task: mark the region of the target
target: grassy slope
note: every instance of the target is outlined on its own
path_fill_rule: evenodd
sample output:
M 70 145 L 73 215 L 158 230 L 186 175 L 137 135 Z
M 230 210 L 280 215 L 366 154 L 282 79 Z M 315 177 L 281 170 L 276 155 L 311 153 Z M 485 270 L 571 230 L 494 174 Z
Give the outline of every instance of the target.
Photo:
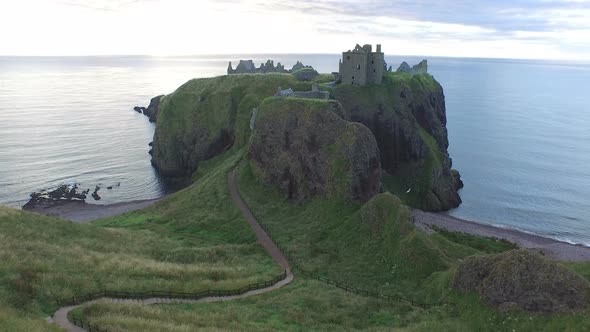
M 229 198 L 226 182 L 227 172 L 235 159 L 222 161 L 219 166 L 190 187 L 145 210 L 91 224 L 79 224 L 8 208 L 0 208 L 0 308 L 19 311 L 28 317 L 40 317 L 49 315 L 57 308 L 54 299 L 105 289 L 134 291 L 155 290 L 195 291 L 207 288 L 226 289 L 238 288 L 251 283 L 269 279 L 280 273 L 280 269 L 256 242 L 255 237 Z M 0 320 L 0 330 L 6 330 L 12 323 Z
M 236 331 L 323 331 L 358 330 L 387 331 L 393 329 L 405 331 L 582 331 L 590 329 L 590 320 L 586 313 L 571 315 L 535 315 L 519 312 L 502 313 L 488 307 L 474 296 L 450 297 L 447 305 L 436 306 L 425 310 L 404 305 L 355 295 L 313 280 L 297 277 L 296 281 L 284 288 L 271 293 L 236 301 L 216 303 L 159 305 L 152 306 L 96 304 L 84 309 L 83 314 L 93 322 L 112 331 L 167 331 L 174 332 L 231 330 Z
M 347 281 L 360 288 L 376 286 L 385 291 L 402 293 L 409 298 L 413 294 L 421 299 L 435 299 L 447 290 L 453 263 L 456 258 L 475 253 L 493 253 L 508 249 L 512 246 L 500 241 L 446 232 L 430 236 L 408 229 L 404 230 L 405 207 L 399 205 L 391 209 L 391 200 L 385 195 L 363 207 L 345 202 L 318 200 L 303 204 L 294 204 L 279 198 L 274 190 L 257 184 L 244 164 L 239 179 L 241 191 L 252 207 L 258 218 L 267 224 L 280 244 L 292 250 L 297 260 L 303 267 L 337 280 Z M 411 331 L 430 331 L 434 330 L 455 331 L 523 331 L 586 330 L 590 328 L 590 319 L 587 312 L 577 314 L 535 315 L 519 312 L 501 313 L 485 305 L 475 296 L 467 296 L 450 292 L 444 304 L 421 308 L 354 295 L 323 283 L 308 279 L 296 274 L 296 281 L 279 291 L 233 302 L 146 306 L 124 305 L 92 305 L 81 312 L 93 322 L 114 331 L 143 331 L 147 329 L 156 331 L 227 330 L 291 330 L 296 331 L 319 330 L 387 330 L 394 328 Z M 403 251 L 396 243 L 402 243 L 406 251 L 412 252 L 412 245 L 421 246 L 427 258 L 412 256 L 412 262 L 393 270 L 396 255 L 391 253 Z M 445 257 L 442 267 L 440 259 L 429 255 L 434 249 Z M 587 271 L 588 264 L 573 264 L 578 271 Z M 414 272 L 414 281 L 402 276 L 404 267 L 409 275 Z M 385 239 L 378 234 L 389 235 L 390 239 Z
M 238 181 L 243 195 L 259 220 L 267 226 L 275 238 L 291 252 L 297 262 L 305 269 L 354 286 L 370 290 L 379 289 L 382 293 L 398 294 L 424 302 L 431 302 L 442 296 L 445 290 L 439 286 L 449 277 L 449 269 L 456 259 L 474 254 L 509 249 L 508 245 L 499 244 L 494 240 L 481 239 L 477 241 L 480 246 L 476 248 L 455 242 L 441 234 L 428 235 L 413 228 L 409 221 L 409 210 L 390 194 L 379 195 L 364 206 L 338 199 L 317 199 L 304 203 L 287 202 L 274 188 L 260 185 L 253 175 L 247 163 L 243 163 Z

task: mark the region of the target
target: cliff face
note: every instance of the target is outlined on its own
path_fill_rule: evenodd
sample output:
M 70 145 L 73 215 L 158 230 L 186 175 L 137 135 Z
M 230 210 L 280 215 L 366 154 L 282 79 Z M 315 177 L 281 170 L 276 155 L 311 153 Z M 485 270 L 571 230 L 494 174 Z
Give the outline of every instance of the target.
M 378 148 L 374 137 L 364 125 L 343 120 L 338 114 L 342 114 L 341 105 L 336 101 L 293 98 L 268 98 L 261 105 L 256 120 L 255 128 L 249 151 L 252 168 L 265 183 L 277 185 L 287 198 L 299 200 L 308 199 L 317 195 L 326 196 L 343 196 L 355 200 L 366 201 L 378 193 L 381 188 L 381 173 Z
M 312 84 L 299 82 L 291 75 L 283 74 L 267 74 L 263 75 L 234 75 L 190 80 L 174 92 L 160 99 L 157 123 L 153 144 L 152 164 L 165 176 L 180 177 L 189 177 L 197 169 L 199 162 L 214 157 L 234 145 L 243 146 L 249 136 L 249 125 L 253 109 L 257 107 L 265 97 L 274 95 L 278 87 L 310 90 Z
M 415 207 L 434 211 L 445 210 L 458 206 L 461 202 L 457 190 L 459 186 L 458 171 L 451 172 L 451 160 L 447 152 L 448 142 L 446 126 L 446 114 L 443 90 L 439 83 L 429 74 L 412 75 L 405 73 L 387 73 L 381 85 L 375 86 L 359 87 L 345 84 L 337 86 L 334 93 L 335 99 L 341 102 L 349 119 L 363 124 L 368 127 L 375 136 L 380 150 L 382 167 L 387 174 L 384 181 L 386 188 L 398 195 L 407 203 Z

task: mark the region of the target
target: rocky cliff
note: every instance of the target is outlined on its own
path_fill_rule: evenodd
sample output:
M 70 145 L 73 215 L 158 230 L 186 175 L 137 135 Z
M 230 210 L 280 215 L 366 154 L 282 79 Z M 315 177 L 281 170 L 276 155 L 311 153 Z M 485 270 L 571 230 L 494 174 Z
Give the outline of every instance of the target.
M 397 195 L 410 206 L 433 211 L 446 210 L 459 205 L 461 201 L 457 192 L 461 184 L 458 173 L 451 169 L 451 160 L 447 151 L 448 145 L 444 96 L 442 88 L 430 74 L 386 73 L 382 85 L 361 87 L 344 84 L 321 88 L 329 91 L 335 101 L 322 103 L 272 99 L 263 104 L 264 99 L 274 95 L 278 87 L 300 91 L 310 91 L 311 83 L 298 81 L 293 75 L 283 74 L 232 75 L 191 80 L 159 101 L 156 131 L 153 144 L 153 164 L 161 173 L 171 176 L 190 177 L 201 161 L 209 159 L 234 146 L 240 147 L 246 145 L 252 132 L 250 125 L 255 110 L 260 109 L 260 133 L 255 132 L 250 154 L 263 172 L 264 181 L 274 180 L 291 198 L 302 199 L 329 191 L 329 169 L 336 169 L 328 163 L 345 161 L 349 167 L 358 168 L 343 181 L 358 181 L 350 189 L 350 197 L 365 200 L 369 192 L 373 193 L 375 182 L 370 185 L 371 189 L 361 189 L 368 183 L 361 177 L 369 177 L 378 163 L 382 169 L 383 188 Z M 334 158 L 327 151 L 346 136 L 353 137 L 349 151 L 343 152 L 343 159 Z M 377 162 L 366 159 L 355 161 L 356 155 L 352 150 L 361 146 L 363 152 L 379 153 Z M 372 150 L 354 140 L 368 141 L 375 140 L 379 150 Z M 317 117 L 316 122 L 308 122 L 299 112 Z M 289 183 L 298 190 L 289 193 Z M 272 120 L 273 115 L 279 117 L 283 123 Z M 275 141 L 264 141 L 264 137 L 274 137 Z M 309 175 L 315 177 L 312 181 L 305 178 Z M 316 110 L 321 103 L 324 111 Z M 299 149 L 289 149 L 290 145 Z
M 341 102 L 349 119 L 366 125 L 376 137 L 380 150 L 382 167 L 387 174 L 384 180 L 386 188 L 399 196 L 409 205 L 427 210 L 435 211 L 446 210 L 458 206 L 461 202 L 457 190 L 461 185 L 457 171 L 451 171 L 452 163 L 447 151 L 448 143 L 446 124 L 446 113 L 443 89 L 433 77 L 427 74 L 412 75 L 407 73 L 386 73 L 382 84 L 364 87 L 343 84 L 336 87 L 334 93 L 335 99 Z
M 200 161 L 209 159 L 221 153 L 234 145 L 243 146 L 249 136 L 249 125 L 253 110 L 267 97 L 274 95 L 279 86 L 296 90 L 311 90 L 311 83 L 298 82 L 291 74 L 266 74 L 264 75 L 232 75 L 191 80 L 160 100 L 153 146 L 152 164 L 165 176 L 189 178 L 197 168 Z
M 369 130 L 363 125 L 343 120 L 338 114 L 343 114 L 340 103 L 329 100 L 314 100 L 298 98 L 267 98 L 260 106 L 249 151 L 252 168 L 261 180 L 271 185 L 276 184 L 287 198 L 299 200 L 308 199 L 317 195 L 326 196 L 343 196 L 355 200 L 366 201 L 378 193 L 381 188 L 381 174 L 379 153 L 375 139 Z

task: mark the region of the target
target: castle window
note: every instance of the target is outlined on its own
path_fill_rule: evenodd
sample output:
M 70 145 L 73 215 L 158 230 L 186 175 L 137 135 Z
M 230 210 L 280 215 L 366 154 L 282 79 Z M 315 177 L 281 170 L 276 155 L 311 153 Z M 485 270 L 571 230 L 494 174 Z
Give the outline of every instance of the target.
M 376 69 L 373 69 L 374 74 L 376 71 Z
M 354 78 L 356 77 L 352 76 L 352 80 L 356 79 Z
M 360 70 L 360 65 L 357 65 L 357 70 Z
M 374 64 L 374 60 L 372 60 L 371 63 Z
M 347 60 L 350 60 L 350 56 L 347 56 Z

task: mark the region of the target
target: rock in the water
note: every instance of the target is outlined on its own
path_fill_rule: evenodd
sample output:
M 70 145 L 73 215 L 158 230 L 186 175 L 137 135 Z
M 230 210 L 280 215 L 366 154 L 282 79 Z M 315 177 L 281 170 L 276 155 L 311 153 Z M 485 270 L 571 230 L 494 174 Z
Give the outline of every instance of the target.
M 100 200 L 101 198 L 98 194 L 99 189 L 100 191 L 100 186 L 99 188 L 98 184 L 95 188 L 95 189 L 91 195 L 95 200 Z
M 342 114 L 341 105 L 335 101 L 292 98 L 267 98 L 259 108 L 256 124 L 249 153 L 253 170 L 264 182 L 278 186 L 287 198 L 299 200 L 307 199 L 317 195 L 326 196 L 334 195 L 343 196 L 356 200 L 367 201 L 381 190 L 379 151 L 374 137 L 366 127 L 358 123 L 352 123 L 344 120 L 337 114 Z
M 148 116 L 150 122 L 156 122 L 159 111 L 160 100 L 165 95 L 160 95 L 151 99 L 148 107 L 142 112 L 147 116 Z
M 490 304 L 501 308 L 510 309 L 518 308 L 530 311 L 543 312 L 552 312 L 568 310 L 579 310 L 587 308 L 590 301 L 590 283 L 582 277 L 556 262 L 552 262 L 538 254 L 528 250 L 520 249 L 494 255 L 469 257 L 460 263 L 453 282 L 453 288 L 463 292 L 476 292 L 486 301 Z
M 30 200 L 22 208 L 26 210 L 30 210 L 40 206 L 47 207 L 56 205 L 64 201 L 79 201 L 84 202 L 88 194 L 89 190 L 78 192 L 79 188 L 77 184 L 64 184 L 53 190 L 44 190 L 40 192 L 34 192 L 30 194 Z
M 134 112 L 135 111 L 139 113 L 141 113 L 145 111 L 147 109 L 144 107 L 135 106 L 134 108 Z

